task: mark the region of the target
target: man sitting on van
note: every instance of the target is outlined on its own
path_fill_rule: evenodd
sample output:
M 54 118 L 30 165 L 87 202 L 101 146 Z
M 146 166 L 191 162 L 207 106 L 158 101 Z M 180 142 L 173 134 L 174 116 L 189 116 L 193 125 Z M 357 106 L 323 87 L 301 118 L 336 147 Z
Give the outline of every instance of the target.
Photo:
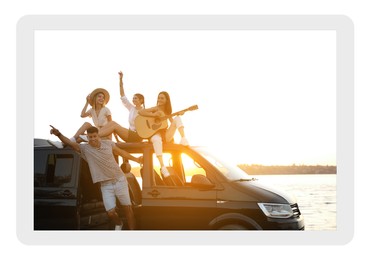
M 103 200 L 104 205 L 108 215 L 115 222 L 115 230 L 121 230 L 123 225 L 123 224 L 116 211 L 116 196 L 123 207 L 128 223 L 129 230 L 135 229 L 135 220 L 131 204 L 127 181 L 125 176 L 115 159 L 114 155 L 122 156 L 122 157 L 136 162 L 141 163 L 142 158 L 136 158 L 129 153 L 117 147 L 113 141 L 109 140 L 101 140 L 98 134 L 98 128 L 94 127 L 90 127 L 87 131 L 88 143 L 83 143 L 79 144 L 62 135 L 59 130 L 50 125 L 51 127 L 50 133 L 58 137 L 62 142 L 71 147 L 77 152 L 80 153 L 82 158 L 87 161 L 92 177 L 93 183 L 100 183 Z

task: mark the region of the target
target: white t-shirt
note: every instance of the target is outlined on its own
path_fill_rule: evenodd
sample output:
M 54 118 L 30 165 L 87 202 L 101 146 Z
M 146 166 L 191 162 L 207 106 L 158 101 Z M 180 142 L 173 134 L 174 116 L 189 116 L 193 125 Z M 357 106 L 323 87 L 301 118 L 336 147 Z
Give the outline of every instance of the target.
M 136 131 L 135 123 L 135 119 L 137 116 L 138 115 L 138 111 L 134 105 L 130 103 L 126 96 L 122 96 L 121 99 L 121 100 L 123 104 L 129 111 L 129 129 L 133 131 Z
M 110 180 L 121 177 L 123 173 L 117 162 L 114 157 L 112 149 L 115 143 L 109 140 L 101 140 L 101 147 L 97 148 L 93 147 L 87 143 L 81 143 L 80 145 L 81 155 L 83 159 L 87 161 L 90 170 L 93 183 Z
M 107 116 L 111 115 L 111 111 L 106 107 L 102 107 L 99 113 L 99 115 L 97 115 L 95 110 L 92 108 L 90 108 L 87 112 L 87 114 L 91 117 L 92 117 L 93 122 L 96 127 L 100 128 L 108 123 L 108 121 Z

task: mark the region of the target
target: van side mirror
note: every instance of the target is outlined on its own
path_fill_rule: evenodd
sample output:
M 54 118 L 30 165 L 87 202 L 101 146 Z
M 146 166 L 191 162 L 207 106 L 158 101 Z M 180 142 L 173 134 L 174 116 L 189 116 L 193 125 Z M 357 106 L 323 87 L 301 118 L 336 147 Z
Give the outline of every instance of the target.
M 205 176 L 200 174 L 196 174 L 192 176 L 191 181 L 191 186 L 195 188 L 206 189 L 211 189 L 216 186 Z

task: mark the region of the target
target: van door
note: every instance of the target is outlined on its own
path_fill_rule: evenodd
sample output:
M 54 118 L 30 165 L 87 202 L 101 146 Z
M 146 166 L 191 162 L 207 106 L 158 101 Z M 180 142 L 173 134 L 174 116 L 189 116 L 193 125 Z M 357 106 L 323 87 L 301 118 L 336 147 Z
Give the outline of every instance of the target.
M 77 208 L 77 183 L 76 176 L 78 161 L 78 156 L 70 150 L 42 149 L 38 150 L 36 149 L 34 153 L 34 230 L 56 230 L 75 229 L 78 227 Z
M 86 229 L 103 230 L 112 229 L 111 225 L 110 220 L 107 215 L 104 205 L 100 188 L 98 183 L 93 183 L 90 172 L 89 167 L 86 161 L 80 158 L 79 193 L 79 198 L 78 209 L 80 221 L 79 229 L 85 230 Z
M 153 189 L 144 190 L 144 193 L 149 194 L 143 200 L 142 207 L 140 210 L 140 229 L 151 230 L 204 230 L 209 228 L 208 225 L 211 220 L 216 216 L 216 192 L 212 190 L 205 191 L 194 189 L 190 187 L 153 187 Z
M 191 177 L 196 174 L 202 174 L 207 178 L 207 172 L 202 167 L 199 161 L 194 163 L 190 156 L 180 152 L 174 151 L 163 154 L 164 161 L 168 162 L 167 167 L 171 174 L 173 181 L 170 182 L 163 180 L 159 173 L 160 169 L 156 162 L 156 158 L 153 158 L 153 180 L 155 180 L 150 187 L 143 187 L 142 208 L 141 206 L 139 216 L 140 229 L 151 230 L 202 230 L 209 229 L 209 223 L 217 215 L 216 194 L 216 188 L 212 186 L 206 187 L 200 187 L 192 184 Z M 187 161 L 192 162 L 189 165 Z

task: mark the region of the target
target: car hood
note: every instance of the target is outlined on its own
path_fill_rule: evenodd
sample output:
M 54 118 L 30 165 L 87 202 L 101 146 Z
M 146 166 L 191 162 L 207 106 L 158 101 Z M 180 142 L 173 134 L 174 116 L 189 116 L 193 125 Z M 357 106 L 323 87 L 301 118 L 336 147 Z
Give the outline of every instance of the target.
M 257 201 L 261 202 L 270 203 L 287 203 L 292 204 L 296 203 L 296 198 L 282 190 L 266 184 L 261 182 L 257 180 L 249 180 L 247 181 L 241 181 L 233 182 L 233 185 L 240 191 L 254 197 Z

